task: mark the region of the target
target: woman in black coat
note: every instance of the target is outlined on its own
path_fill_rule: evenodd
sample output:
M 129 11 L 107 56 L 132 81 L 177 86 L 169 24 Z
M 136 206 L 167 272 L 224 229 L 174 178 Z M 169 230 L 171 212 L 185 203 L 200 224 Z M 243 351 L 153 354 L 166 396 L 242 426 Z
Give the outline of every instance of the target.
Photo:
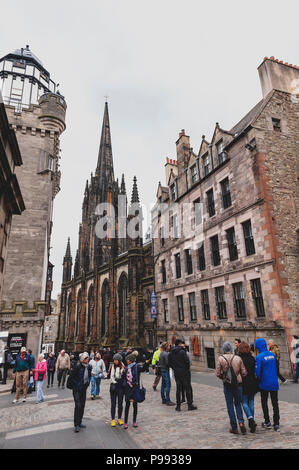
M 242 360 L 245 367 L 247 371 L 247 376 L 242 378 L 242 389 L 243 387 L 242 404 L 243 408 L 248 420 L 250 430 L 253 434 L 255 432 L 257 425 L 254 420 L 254 401 L 255 395 L 258 390 L 258 386 L 256 377 L 255 372 L 255 359 L 252 355 L 250 346 L 246 342 L 241 342 L 238 348 L 238 353 Z

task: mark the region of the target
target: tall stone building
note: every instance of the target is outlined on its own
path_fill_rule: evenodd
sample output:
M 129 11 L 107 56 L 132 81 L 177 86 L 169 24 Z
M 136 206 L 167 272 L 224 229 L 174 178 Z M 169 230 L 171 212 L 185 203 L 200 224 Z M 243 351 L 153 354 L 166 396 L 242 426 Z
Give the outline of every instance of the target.
M 15 168 L 26 208 L 22 215 L 13 217 L 10 237 L 7 250 L 7 260 L 4 273 L 4 281 L 0 309 L 0 328 L 12 334 L 27 334 L 27 346 L 31 348 L 36 355 L 39 351 L 44 317 L 50 307 L 53 265 L 49 262 L 54 198 L 60 189 L 59 153 L 60 149 L 60 135 L 65 129 L 66 102 L 40 60 L 32 52 L 28 46 L 3 57 L 0 61 L 0 86 L 10 127 L 15 131 L 23 162 L 21 167 Z
M 8 242 L 11 227 L 12 215 L 20 215 L 25 208 L 24 203 L 17 178 L 15 174 L 15 167 L 23 164 L 14 130 L 10 128 L 2 98 L 0 91 L 0 299 L 1 301 L 4 269 L 6 259 Z
M 285 374 L 291 373 L 292 335 L 299 334 L 298 287 L 299 228 L 298 217 L 299 201 L 298 184 L 299 99 L 298 94 L 299 68 L 272 58 L 265 58 L 258 69 L 262 87 L 263 98 L 245 117 L 230 130 L 225 130 L 217 123 L 210 143 L 203 135 L 199 154 L 195 153 L 190 145 L 190 138 L 182 131 L 176 144 L 177 157 L 166 162 L 166 186 L 159 185 L 157 203 L 153 212 L 155 280 L 158 303 L 158 337 L 172 341 L 182 336 L 191 349 L 195 365 L 202 370 L 214 367 L 224 341 L 240 338 L 252 344 L 257 337 L 273 338 L 281 349 L 281 368 Z M 190 230 L 181 236 L 179 231 L 187 225 L 190 220 Z M 165 235 L 170 226 L 170 236 Z
M 82 221 L 79 228 L 79 245 L 77 250 L 73 273 L 72 269 L 73 262 L 69 239 L 63 263 L 63 274 L 61 294 L 61 305 L 56 350 L 63 349 L 70 351 L 79 351 L 95 349 L 101 346 L 123 347 L 129 344 L 138 347 L 153 343 L 153 322 L 151 318 L 150 299 L 153 289 L 152 242 L 143 243 L 142 228 L 142 210 L 140 204 L 136 177 L 134 180 L 131 201 L 131 205 L 127 205 L 127 195 L 124 174 L 120 185 L 114 176 L 114 172 L 108 106 L 106 102 L 105 107 L 98 159 L 95 173 L 86 184 L 82 209 Z M 133 225 L 136 230 L 136 236 L 129 237 L 129 228 Z M 103 237 L 99 232 L 101 225 L 105 233 Z

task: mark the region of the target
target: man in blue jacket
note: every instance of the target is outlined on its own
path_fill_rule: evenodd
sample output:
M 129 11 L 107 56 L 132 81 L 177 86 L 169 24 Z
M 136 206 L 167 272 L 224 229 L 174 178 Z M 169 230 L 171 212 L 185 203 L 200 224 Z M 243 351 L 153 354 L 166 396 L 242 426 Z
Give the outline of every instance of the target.
M 277 365 L 276 357 L 272 352 L 268 351 L 266 340 L 260 338 L 255 341 L 255 347 L 259 353 L 256 358 L 256 375 L 258 379 L 261 396 L 262 407 L 265 421 L 261 426 L 268 429 L 272 428 L 269 416 L 268 401 L 269 392 L 270 393 L 273 410 L 274 430 L 279 431 L 279 422 L 280 418 L 279 414 L 278 395 L 279 386 L 278 382 Z

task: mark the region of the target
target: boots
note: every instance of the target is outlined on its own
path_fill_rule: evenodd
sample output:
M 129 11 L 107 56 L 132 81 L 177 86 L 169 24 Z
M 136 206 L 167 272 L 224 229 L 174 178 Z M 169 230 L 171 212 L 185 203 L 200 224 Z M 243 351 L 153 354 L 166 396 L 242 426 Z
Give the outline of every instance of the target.
M 188 405 L 188 411 L 198 410 L 197 409 L 197 407 L 192 404 L 190 405 Z
M 181 406 L 179 405 L 177 405 L 175 409 L 176 411 L 180 412 L 181 410 Z

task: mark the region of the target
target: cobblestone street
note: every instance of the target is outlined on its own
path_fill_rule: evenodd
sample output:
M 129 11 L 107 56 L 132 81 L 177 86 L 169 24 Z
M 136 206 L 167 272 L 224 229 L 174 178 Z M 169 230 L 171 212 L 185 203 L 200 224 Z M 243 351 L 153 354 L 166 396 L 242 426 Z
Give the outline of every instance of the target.
M 8 393 L 0 393 L 0 419 L 1 425 L 0 448 L 77 448 L 132 449 L 137 448 L 152 449 L 262 449 L 299 448 L 299 410 L 299 386 L 291 383 L 284 386 L 280 393 L 281 430 L 277 434 L 272 430 L 263 430 L 260 425 L 263 420 L 259 394 L 256 398 L 256 419 L 258 426 L 256 434 L 234 435 L 229 434 L 229 423 L 222 389 L 213 374 L 193 373 L 194 402 L 198 407 L 198 411 L 188 412 L 187 405 L 182 405 L 182 413 L 177 413 L 173 407 L 166 407 L 161 404 L 160 392 L 154 392 L 152 388 L 153 376 L 144 375 L 143 379 L 147 392 L 146 401 L 138 406 L 138 429 L 132 429 L 132 416 L 129 417 L 130 428 L 126 431 L 119 427 L 115 429 L 110 428 L 110 409 L 109 386 L 107 381 L 102 381 L 101 398 L 93 402 L 89 396 L 86 403 L 85 420 L 88 428 L 77 435 L 73 433 L 73 400 L 70 390 L 58 390 L 56 385 L 51 389 L 46 389 L 46 400 L 43 404 L 35 405 L 35 395 L 30 395 L 27 403 L 12 405 L 12 395 Z M 175 395 L 175 383 L 172 381 L 172 400 Z

